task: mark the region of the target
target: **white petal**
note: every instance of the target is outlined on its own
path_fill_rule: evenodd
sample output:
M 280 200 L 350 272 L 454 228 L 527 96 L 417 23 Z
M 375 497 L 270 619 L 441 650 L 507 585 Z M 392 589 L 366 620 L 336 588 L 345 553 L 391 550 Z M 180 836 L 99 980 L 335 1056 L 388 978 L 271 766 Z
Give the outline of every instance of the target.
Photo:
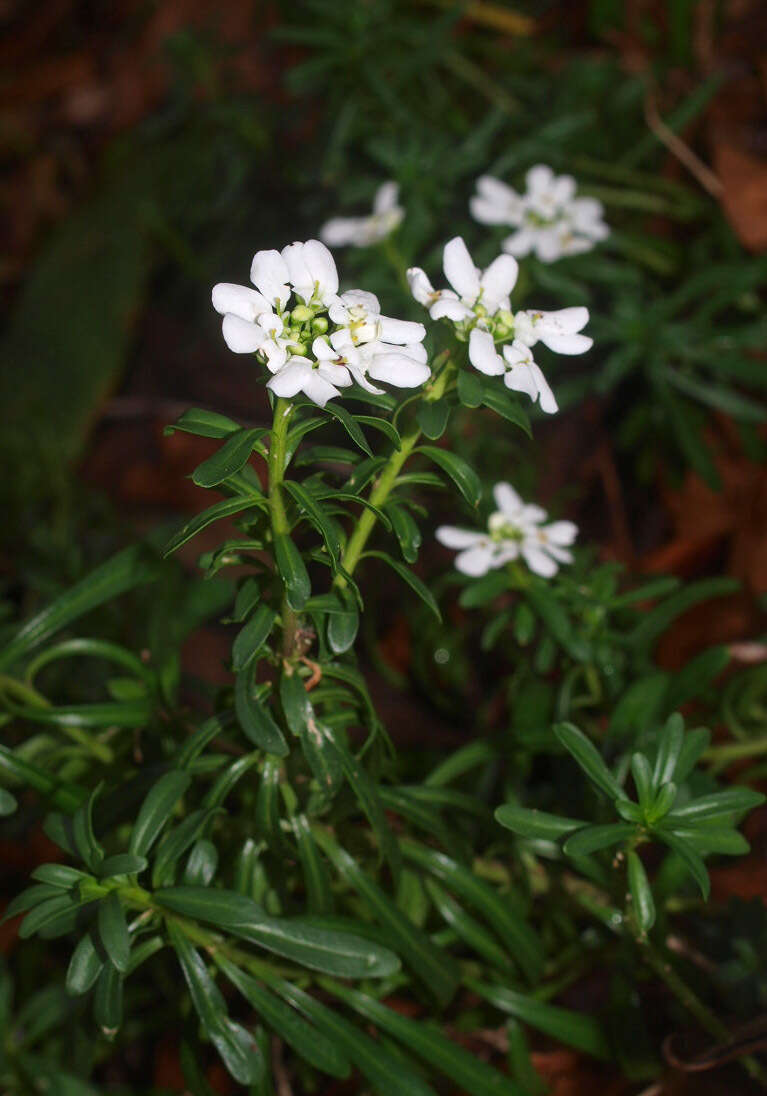
M 312 343 L 312 352 L 315 358 L 319 361 L 334 361 L 338 356 L 338 351 L 333 348 L 324 336 L 317 336 Z
M 317 296 L 320 301 L 327 302 L 337 294 L 339 286 L 338 274 L 335 262 L 330 251 L 320 240 L 310 239 L 304 245 L 304 259 L 313 281 L 317 286 Z
M 361 218 L 347 218 L 337 217 L 329 220 L 321 227 L 319 235 L 322 241 L 330 247 L 341 247 L 357 243 L 359 239 L 363 222 Z
M 480 287 L 479 272 L 474 265 L 465 243 L 461 237 L 455 237 L 445 245 L 443 256 L 444 271 L 448 280 L 459 296 L 473 303 L 478 298 Z
M 387 181 L 378 188 L 375 195 L 373 203 L 373 212 L 378 215 L 388 212 L 394 209 L 397 205 L 399 193 L 399 187 L 397 183 L 393 181 Z
M 557 332 L 570 334 L 581 331 L 589 320 L 589 313 L 587 308 L 583 306 L 575 306 L 559 310 L 540 313 L 542 328 L 547 330 L 551 329 Z
M 301 391 L 313 371 L 311 365 L 308 360 L 294 358 L 269 380 L 267 387 L 273 391 L 277 396 L 290 398 Z
M 552 197 L 558 206 L 566 206 L 573 200 L 576 190 L 576 184 L 575 180 L 572 176 L 565 174 L 555 178 L 552 187 Z
M 419 343 L 425 338 L 426 330 L 423 324 L 384 316 L 380 316 L 380 337 L 383 341 L 396 344 Z
M 448 526 L 439 526 L 435 533 L 436 539 L 446 547 L 454 549 L 461 549 L 473 546 L 480 543 L 486 542 L 487 538 L 484 533 Z
M 405 388 L 412 388 L 420 386 L 430 377 L 430 370 L 428 365 L 417 361 L 403 353 L 391 353 L 377 354 L 373 359 L 368 369 L 368 375 L 374 379 Z
M 322 362 L 315 371 L 318 375 L 331 384 L 341 387 L 347 387 L 352 384 L 352 380 L 346 367 L 332 362 Z
M 310 374 L 303 383 L 303 393 L 316 404 L 321 407 L 325 406 L 329 399 L 339 396 L 341 394 L 335 386 L 321 376 L 317 370 L 310 370 Z
M 273 307 L 276 302 L 283 309 L 286 304 L 290 295 L 288 267 L 281 254 L 275 250 L 264 250 L 256 253 L 253 259 L 250 276 L 253 283 Z
M 538 395 L 538 390 L 529 367 L 525 365 L 515 365 L 507 371 L 504 377 L 504 385 L 512 391 L 521 392 L 529 396 L 532 401 L 535 401 Z
M 493 339 L 489 332 L 474 327 L 469 338 L 469 359 L 472 365 L 479 371 L 487 375 L 499 375 L 505 372 L 505 367 L 502 359 L 496 351 Z
M 251 353 L 259 349 L 265 340 L 264 332 L 260 328 L 236 315 L 230 314 L 224 316 L 222 324 L 222 331 L 225 342 L 229 349 L 236 353 Z
M 232 314 L 252 323 L 262 312 L 271 311 L 271 306 L 261 294 L 249 287 L 231 283 L 219 283 L 212 288 L 212 303 L 216 311 L 222 315 Z
M 555 334 L 541 333 L 540 338 L 543 343 L 554 352 L 566 355 L 577 355 L 587 352 L 592 346 L 594 341 L 590 337 L 579 334 Z
M 556 546 L 568 546 L 575 542 L 578 532 L 578 528 L 573 522 L 562 520 L 553 522 L 545 526 L 542 531 L 546 534 L 547 538 Z
M 289 280 L 296 292 L 307 301 L 312 297 L 313 283 L 305 258 L 305 244 L 301 242 L 295 242 L 284 247 L 281 254 L 287 268 Z
M 351 376 L 356 383 L 365 390 L 373 394 L 383 394 L 384 390 L 373 385 L 368 381 L 362 369 L 349 363 L 348 370 Z
M 522 554 L 530 569 L 535 573 L 542 577 L 551 577 L 557 572 L 558 568 L 557 563 L 541 549 L 535 545 L 524 542 L 521 548 Z
M 554 180 L 554 176 L 551 168 L 545 165 L 537 165 L 529 169 L 526 175 L 526 182 L 529 193 L 536 194 L 549 190 Z
M 455 297 L 452 293 L 448 296 L 449 291 L 443 291 L 442 295 L 429 307 L 429 314 L 432 319 L 437 320 L 444 317 L 455 323 L 459 323 L 473 316 L 473 310 Z
M 431 303 L 431 299 L 435 291 L 428 277 L 421 268 L 414 267 L 407 270 L 407 279 L 412 294 L 416 301 L 423 305 L 427 305 Z
M 489 311 L 494 312 L 504 303 L 508 306 L 508 298 L 516 283 L 518 272 L 518 265 L 515 259 L 509 254 L 503 254 L 496 258 L 481 275 L 480 282 L 482 290 L 482 302 L 487 307 Z
M 473 577 L 479 577 L 485 574 L 496 565 L 494 561 L 492 548 L 488 545 L 470 548 L 460 553 L 455 560 L 455 567 L 463 573 Z
M 514 256 L 523 257 L 529 254 L 535 243 L 536 234 L 534 230 L 527 226 L 523 226 L 516 232 L 510 235 L 504 239 L 501 246 L 504 251 Z
M 543 373 L 537 363 L 531 362 L 529 369 L 537 390 L 538 400 L 541 410 L 548 414 L 552 414 L 558 411 L 558 405 L 555 397 Z M 570 336 L 571 338 L 581 336 Z
M 563 248 L 560 230 L 556 227 L 543 227 L 537 233 L 535 239 L 535 248 L 538 259 L 545 263 L 553 263 L 563 256 Z
M 507 482 L 499 482 L 493 488 L 493 496 L 498 509 L 502 512 L 504 516 L 513 519 L 517 518 L 524 504 L 523 501 L 513 487 Z

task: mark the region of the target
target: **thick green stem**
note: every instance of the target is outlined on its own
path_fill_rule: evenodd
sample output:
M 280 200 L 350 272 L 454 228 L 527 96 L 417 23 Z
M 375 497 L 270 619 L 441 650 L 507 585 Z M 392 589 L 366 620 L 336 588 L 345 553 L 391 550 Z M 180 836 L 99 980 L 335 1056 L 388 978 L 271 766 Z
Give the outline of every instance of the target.
M 291 402 L 279 397 L 275 403 L 268 463 L 269 485 L 269 503 L 273 536 L 288 535 L 290 531 L 282 494 L 287 452 L 287 430 L 294 406 Z M 281 609 L 283 657 L 290 657 L 293 651 L 297 626 L 297 616 L 288 603 L 287 597 L 283 596 Z

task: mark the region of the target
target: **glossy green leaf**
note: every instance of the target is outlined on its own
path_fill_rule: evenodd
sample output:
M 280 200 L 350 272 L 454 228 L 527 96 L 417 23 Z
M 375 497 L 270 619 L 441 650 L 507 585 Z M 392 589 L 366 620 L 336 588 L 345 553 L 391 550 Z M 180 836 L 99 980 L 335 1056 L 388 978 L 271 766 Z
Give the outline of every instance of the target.
M 506 420 L 519 427 L 528 437 L 532 438 L 532 431 L 529 418 L 522 408 L 517 398 L 512 396 L 503 386 L 496 383 L 494 384 L 486 384 L 483 397 L 483 404 Z
M 205 837 L 196 841 L 190 852 L 183 876 L 183 885 L 198 886 L 209 886 L 215 876 L 218 863 L 218 852 L 213 842 Z
M 638 927 L 643 934 L 647 933 L 652 927 L 655 921 L 656 913 L 654 899 L 644 866 L 636 852 L 629 850 L 627 854 L 628 879 L 632 902 L 632 908 Z
M 66 978 L 66 987 L 68 992 L 73 995 L 82 995 L 88 992 L 93 986 L 100 974 L 103 966 L 103 959 L 96 947 L 90 933 L 86 933 L 79 941 L 72 955 L 68 968 Z
M 320 855 L 306 816 L 301 814 L 291 817 L 291 823 L 297 846 L 303 874 L 303 880 L 306 891 L 306 904 L 310 914 L 318 914 L 333 913 L 334 903 L 329 874 L 325 862 Z
M 631 770 L 637 793 L 638 801 L 643 808 L 650 805 L 654 798 L 654 788 L 652 771 L 648 759 L 642 754 L 637 752 L 631 756 Z
M 94 1007 L 95 1020 L 107 1038 L 112 1039 L 122 1025 L 123 1011 L 123 980 L 120 972 L 107 960 L 103 966 L 95 984 Z
M 91 871 L 96 871 L 103 858 L 103 851 L 95 836 L 92 817 L 94 804 L 101 789 L 101 784 L 94 789 L 86 802 L 76 810 L 72 819 L 72 833 L 76 849 L 82 859 Z
M 237 676 L 235 686 L 235 709 L 239 725 L 249 741 L 267 753 L 282 757 L 288 754 L 288 746 L 280 729 L 267 707 L 261 703 L 256 694 L 256 687 L 251 667 L 240 672 Z
M 564 843 L 563 850 L 568 856 L 577 857 L 585 856 L 620 843 L 635 835 L 637 831 L 636 825 L 631 822 L 622 822 L 588 826 L 577 831 Z
M 36 880 L 64 889 L 70 889 L 89 877 L 87 873 L 67 865 L 50 863 L 39 866 L 33 871 L 31 877 Z
M 437 619 L 441 621 L 441 614 L 434 596 L 425 584 L 407 567 L 384 552 L 375 550 L 366 550 L 361 558 L 376 558 L 384 561 L 410 586 L 419 597 L 433 612 Z
M 431 877 L 424 880 L 426 890 L 440 916 L 470 948 L 474 952 L 506 972 L 513 968 L 513 963 L 493 935 L 479 922 L 469 915 L 465 909 Z
M 6 789 L 0 788 L 0 817 L 7 816 L 14 813 L 18 805 L 16 798 Z
M 415 520 L 410 512 L 406 507 L 398 505 L 394 502 L 390 501 L 383 507 L 391 522 L 393 532 L 397 539 L 403 556 L 407 563 L 413 564 L 416 560 L 422 541 L 422 534 Z
M 277 534 L 274 538 L 274 552 L 277 568 L 285 586 L 287 596 L 290 607 L 297 611 L 302 610 L 311 593 L 311 586 L 309 577 L 302 557 L 292 540 L 287 534 Z
M 217 486 L 242 469 L 249 459 L 255 443 L 266 432 L 262 429 L 250 428 L 248 429 L 239 429 L 230 435 L 218 451 L 196 468 L 192 475 L 193 482 L 199 486 L 209 488 Z
M 446 398 L 436 401 L 424 401 L 419 404 L 416 416 L 419 427 L 425 436 L 432 440 L 437 440 L 443 435 L 448 423 L 450 412 L 450 406 Z
M 513 896 L 500 894 L 476 874 L 442 853 L 411 841 L 402 841 L 402 848 L 406 859 L 438 878 L 453 892 L 469 904 L 491 924 L 508 949 L 510 955 L 531 981 L 535 981 L 540 975 L 543 964 L 543 951 L 538 937 L 519 912 Z
M 12 639 L 0 652 L 0 669 L 10 666 L 71 622 L 102 603 L 156 577 L 158 570 L 157 562 L 143 546 L 135 546 L 122 551 L 96 569 L 24 624 Z
M 605 794 L 612 799 L 622 798 L 624 794 L 620 786 L 590 739 L 573 724 L 563 723 L 554 726 L 554 733 L 561 744 L 574 758 L 592 782 Z
M 145 857 L 131 854 L 116 854 L 105 859 L 99 864 L 97 875 L 102 879 L 114 876 L 140 873 L 147 868 L 147 861 Z
M 684 740 L 684 720 L 678 713 L 674 713 L 667 721 L 660 733 L 652 777 L 655 786 L 659 787 L 674 779 L 678 760 L 681 752 Z
M 699 822 L 734 814 L 739 814 L 751 810 L 765 802 L 765 795 L 750 788 L 742 787 L 731 787 L 722 791 L 701 797 L 675 809 L 666 816 L 665 822 L 670 826 L 679 823 L 684 826 Z
M 352 1025 L 336 1010 L 331 1010 L 294 984 L 275 979 L 270 987 L 315 1025 L 324 1035 L 328 1042 L 336 1046 L 360 1071 L 380 1096 L 436 1096 L 435 1091 L 404 1063 L 371 1038 L 357 1025 Z
M 526 589 L 525 596 L 553 638 L 577 661 L 582 661 L 588 658 L 590 653 L 588 644 L 574 632 L 566 610 L 549 588 L 542 583 L 535 582 Z
M 338 557 L 341 550 L 341 545 L 335 525 L 330 519 L 321 506 L 304 486 L 294 481 L 286 480 L 283 485 L 285 489 L 292 497 L 317 531 L 322 536 L 325 547 L 333 563 L 337 563 Z
M 152 873 L 152 885 L 156 887 L 173 881 L 176 866 L 180 859 L 201 834 L 209 819 L 213 817 L 214 811 L 210 809 L 200 809 L 190 813 L 185 819 L 165 835 L 156 852 Z
M 186 411 L 172 424 L 165 427 L 164 434 L 170 434 L 177 430 L 200 436 L 214 438 L 223 438 L 241 429 L 240 425 L 233 420 L 217 412 L 199 408 L 191 408 Z
M 324 831 L 314 830 L 317 842 L 345 880 L 365 901 L 376 919 L 383 927 L 397 952 L 439 1002 L 446 1006 L 454 995 L 458 985 L 458 972 L 451 957 L 433 944 L 429 937 L 409 921 L 397 908 L 385 892 L 360 867 L 355 860 Z
M 426 456 L 441 468 L 454 482 L 469 505 L 477 508 L 482 496 L 482 485 L 475 471 L 463 459 L 450 451 L 433 446 L 419 446 L 416 452 Z
M 352 595 L 345 591 L 338 596 L 339 607 L 344 611 L 329 613 L 327 623 L 327 638 L 331 651 L 335 654 L 343 654 L 353 646 L 357 636 L 360 621 L 358 608 Z
M 496 809 L 495 816 L 497 822 L 522 837 L 554 841 L 583 825 L 583 822 L 543 812 L 537 809 L 524 808 L 515 804 L 504 804 Z
M 118 971 L 125 972 L 128 968 L 130 956 L 130 942 L 124 910 L 116 892 L 113 891 L 98 903 L 98 927 L 100 940 L 108 957 Z
M 174 926 L 170 926 L 170 934 L 196 1011 L 204 1029 L 216 1048 L 230 1074 L 243 1085 L 255 1084 L 264 1076 L 265 1070 L 264 1060 L 253 1037 L 240 1026 L 229 1019 L 224 999 L 199 955 L 181 931 Z
M 659 828 L 656 832 L 658 837 L 677 855 L 688 872 L 698 885 L 704 900 L 708 900 L 710 892 L 710 881 L 702 857 L 692 842 L 667 830 Z
M 329 1039 L 316 1028 L 302 1019 L 298 1013 L 254 978 L 244 972 L 218 953 L 213 956 L 220 969 L 270 1027 L 298 1054 L 317 1069 L 334 1077 L 345 1078 L 349 1076 L 350 1068 L 348 1059 L 333 1040 Z
M 185 770 L 170 770 L 157 781 L 144 799 L 132 831 L 130 843 L 130 852 L 137 856 L 145 856 L 169 820 L 178 802 L 187 790 L 191 782 L 191 775 Z
M 267 605 L 263 603 L 256 608 L 251 617 L 235 638 L 232 648 L 232 663 L 234 671 L 238 673 L 246 668 L 252 659 L 263 645 L 270 634 L 274 624 L 276 613 Z
M 474 409 L 482 405 L 484 394 L 484 387 L 483 380 L 474 372 L 467 370 L 461 370 L 458 375 L 457 386 L 458 398 L 464 406 Z
M 368 456 L 372 458 L 373 454 L 368 444 L 363 433 L 355 419 L 343 406 L 333 403 L 327 403 L 324 410 L 329 414 L 341 422 L 350 437 L 355 443 Z
M 262 505 L 257 498 L 237 496 L 223 500 L 197 514 L 182 526 L 165 546 L 164 553 L 166 557 L 171 554 L 202 530 L 214 522 L 241 512 Z
M 497 1008 L 539 1031 L 565 1044 L 599 1059 L 607 1060 L 611 1055 L 603 1029 L 595 1018 L 583 1012 L 578 1012 L 558 1007 L 500 985 L 487 985 L 469 977 L 465 981 L 468 988 Z
M 61 888 L 52 884 L 42 883 L 28 887 L 11 900 L 6 907 L 0 920 L 0 924 L 20 914 L 28 911 L 48 900 L 61 898 Z
M 387 977 L 399 968 L 399 960 L 390 950 L 357 936 L 315 927 L 309 918 L 274 918 L 267 915 L 253 900 L 234 891 L 213 888 L 184 886 L 158 889 L 155 893 L 155 901 L 161 906 L 191 918 L 210 922 L 232 934 L 316 970 L 349 978 L 372 977 Z

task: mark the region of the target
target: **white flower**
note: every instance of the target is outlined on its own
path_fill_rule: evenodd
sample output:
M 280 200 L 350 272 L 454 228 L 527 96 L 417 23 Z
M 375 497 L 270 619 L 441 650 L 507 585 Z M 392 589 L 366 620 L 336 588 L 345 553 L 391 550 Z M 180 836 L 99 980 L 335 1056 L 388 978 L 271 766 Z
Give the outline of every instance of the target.
M 486 375 L 503 375 L 505 384 L 509 389 L 526 393 L 534 403 L 537 399 L 542 410 L 550 414 L 558 411 L 558 405 L 551 389 L 542 371 L 533 358 L 529 347 L 518 338 L 504 346 L 502 356 L 497 352 L 492 335 L 476 327 L 470 334 L 469 345 L 469 358 L 473 366 Z
M 560 564 L 572 562 L 572 554 L 569 550 L 577 535 L 577 527 L 570 521 L 560 521 L 544 524 L 547 516 L 543 509 L 533 504 L 525 504 L 510 484 L 502 482 L 494 486 L 493 493 L 497 509 L 489 518 L 487 534 L 448 526 L 440 526 L 436 532 L 437 539 L 447 547 L 459 550 L 455 563 L 458 570 L 475 578 L 521 557 L 533 572 L 543 577 L 551 577 L 556 573 Z
M 410 321 L 404 321 L 381 315 L 379 300 L 374 294 L 361 290 L 351 290 L 338 297 L 328 310 L 329 318 L 342 329 L 346 330 L 354 346 L 378 340 L 397 344 L 420 343 L 425 337 L 425 328 L 422 324 Z
M 591 250 L 596 242 L 604 240 L 610 233 L 603 219 L 603 207 L 597 199 L 576 196 L 576 182 L 570 175 L 555 176 L 551 169 L 543 164 L 529 169 L 526 177 L 527 191 L 521 195 L 501 181 L 487 175 L 477 180 L 477 194 L 469 201 L 472 214 L 481 224 L 509 224 L 518 230 L 505 239 L 502 246 L 505 252 L 521 257 L 534 251 L 542 262 L 552 262 L 561 257 Z
M 588 310 L 581 305 L 551 312 L 528 310 L 516 314 L 514 318 L 514 336 L 530 348 L 539 341 L 556 353 L 568 355 L 579 355 L 589 350 L 593 344 L 593 339 L 579 333 L 589 320 Z
M 269 381 L 266 386 L 280 397 L 292 397 L 301 392 L 322 408 L 330 398 L 340 395 L 339 388 L 350 386 L 352 380 L 347 369 L 334 363 L 323 361 L 317 362 L 303 356 L 293 356 Z
M 443 253 L 443 270 L 452 289 L 435 290 L 421 268 L 410 268 L 406 274 L 414 298 L 427 308 L 432 319 L 447 318 L 457 324 L 467 320 L 477 320 L 484 323 L 485 317 L 494 315 L 500 310 L 509 310 L 511 292 L 517 280 L 518 264 L 511 256 L 499 255 L 483 272 L 475 267 L 462 237 L 455 237 L 445 245 Z
M 381 393 L 371 379 L 406 388 L 421 386 L 430 376 L 426 352 L 421 343 L 425 336 L 424 325 L 381 315 L 379 300 L 372 294 L 356 289 L 338 296 L 338 276 L 332 255 L 319 240 L 291 243 L 281 251 L 259 251 L 252 260 L 251 277 L 258 289 L 225 283 L 214 286 L 212 294 L 213 305 L 223 316 L 222 331 L 228 347 L 236 353 L 254 353 L 273 375 L 267 386 L 279 396 L 290 398 L 302 392 L 320 406 L 355 382 L 371 393 Z
M 350 245 L 361 247 L 367 247 L 384 239 L 398 227 L 404 216 L 404 209 L 398 204 L 399 188 L 395 182 L 390 181 L 381 185 L 376 192 L 373 204 L 373 211 L 369 216 L 349 218 L 337 217 L 328 221 L 320 230 L 321 239 L 331 247 L 340 247 Z

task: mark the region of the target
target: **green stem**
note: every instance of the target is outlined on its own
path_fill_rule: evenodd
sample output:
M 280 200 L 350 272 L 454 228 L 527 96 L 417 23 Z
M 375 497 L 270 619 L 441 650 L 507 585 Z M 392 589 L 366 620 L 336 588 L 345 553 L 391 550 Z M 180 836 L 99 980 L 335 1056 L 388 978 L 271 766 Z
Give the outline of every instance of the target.
M 700 999 L 679 975 L 672 964 L 646 939 L 637 941 L 640 951 L 647 963 L 684 1007 L 693 1015 L 703 1029 L 720 1042 L 729 1040 L 730 1034 L 726 1027 L 718 1018 Z
M 717 770 L 725 767 L 734 761 L 755 756 L 767 754 L 767 736 L 761 736 L 747 741 L 726 744 L 710 747 L 703 755 L 702 760 L 713 763 L 713 767 Z
M 278 398 L 275 403 L 268 461 L 269 489 L 269 504 L 273 537 L 280 535 L 289 535 L 290 530 L 282 494 L 287 454 L 287 430 L 294 406 L 289 400 Z M 293 652 L 297 627 L 297 616 L 293 609 L 289 606 L 286 595 L 283 595 L 281 610 L 283 657 L 290 658 Z
M 401 438 L 401 448 L 393 451 L 377 479 L 369 497 L 369 502 L 379 510 L 387 500 L 405 463 L 418 443 L 421 436 L 420 427 L 416 426 Z M 349 575 L 353 574 L 377 521 L 377 517 L 373 511 L 365 509 L 346 545 L 341 562 L 343 568 Z M 455 370 L 448 358 L 425 391 L 425 402 L 435 402 L 444 396 L 448 384 Z M 333 585 L 338 589 L 344 589 L 348 583 L 342 574 L 337 574 Z

